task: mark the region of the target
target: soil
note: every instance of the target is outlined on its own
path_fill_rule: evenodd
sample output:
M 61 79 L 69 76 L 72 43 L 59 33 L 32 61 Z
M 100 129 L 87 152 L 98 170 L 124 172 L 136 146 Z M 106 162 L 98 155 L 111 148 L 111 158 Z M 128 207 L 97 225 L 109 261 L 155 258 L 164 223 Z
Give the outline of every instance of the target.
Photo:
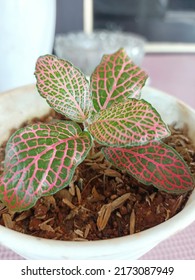
M 113 168 L 99 153 L 93 160 L 87 159 L 81 164 L 77 168 L 71 184 L 66 188 L 51 196 L 40 198 L 34 207 L 21 213 L 9 213 L 8 209 L 0 202 L 0 224 L 18 231 L 35 236 L 52 239 L 67 240 L 94 240 L 105 239 L 123 236 L 139 232 L 159 224 L 167 220 L 183 209 L 188 199 L 191 192 L 180 195 L 166 193 L 158 190 L 152 186 L 146 186 L 140 183 L 130 176 Z M 183 157 L 189 166 L 193 175 L 195 176 L 195 150 L 190 139 L 189 139 L 186 126 L 181 129 L 176 129 L 174 125 L 170 127 L 172 135 L 165 141 L 178 151 Z M 63 117 L 51 110 L 51 113 L 44 118 L 38 119 L 37 118 L 23 124 L 24 126 L 30 123 L 40 122 L 48 122 L 54 119 Z M 6 141 L 0 148 L 0 176 L 3 171 L 3 166 Z

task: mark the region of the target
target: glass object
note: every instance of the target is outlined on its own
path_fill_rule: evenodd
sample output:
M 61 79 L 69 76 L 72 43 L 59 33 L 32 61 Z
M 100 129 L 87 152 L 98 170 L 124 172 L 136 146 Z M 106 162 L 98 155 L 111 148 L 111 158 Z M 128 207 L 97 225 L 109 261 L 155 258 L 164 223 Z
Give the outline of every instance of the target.
M 143 37 L 136 35 L 132 33 L 128 33 L 117 31 L 96 31 L 90 34 L 86 34 L 82 32 L 63 34 L 57 34 L 55 39 L 54 48 L 55 54 L 59 57 L 71 61 L 74 65 L 82 70 L 86 75 L 90 75 L 99 63 L 103 55 L 103 54 L 107 54 L 112 53 L 123 47 L 134 62 L 138 65 L 140 65 L 144 56 L 144 46 L 145 40 Z

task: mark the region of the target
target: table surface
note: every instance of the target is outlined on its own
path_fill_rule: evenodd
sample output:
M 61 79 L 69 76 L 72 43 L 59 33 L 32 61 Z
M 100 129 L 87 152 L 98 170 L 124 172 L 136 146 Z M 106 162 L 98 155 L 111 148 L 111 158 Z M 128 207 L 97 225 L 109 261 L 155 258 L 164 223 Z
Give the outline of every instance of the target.
M 187 54 L 184 53 L 180 54 L 169 54 L 147 54 L 144 59 L 142 66 L 147 72 L 150 78 L 149 82 L 150 86 L 157 88 L 170 94 L 182 100 L 193 108 L 195 108 L 195 79 L 194 75 L 195 53 Z M 195 222 L 182 231 L 162 242 L 146 254 L 139 259 L 145 260 L 166 260 L 173 259 L 180 260 L 187 259 L 195 260 Z M 0 245 L 0 260 L 17 260 L 24 259 L 5 247 Z

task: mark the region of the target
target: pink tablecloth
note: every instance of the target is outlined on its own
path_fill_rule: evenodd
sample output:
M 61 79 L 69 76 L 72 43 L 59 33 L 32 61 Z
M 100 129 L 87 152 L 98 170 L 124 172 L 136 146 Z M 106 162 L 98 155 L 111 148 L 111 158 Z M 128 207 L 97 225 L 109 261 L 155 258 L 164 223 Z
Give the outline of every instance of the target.
M 179 98 L 192 107 L 195 108 L 195 78 L 194 74 L 195 58 L 195 54 L 174 54 L 176 55 L 165 54 L 161 55 L 157 54 L 153 55 L 149 54 L 151 55 L 146 55 L 143 64 L 144 69 L 147 71 L 150 77 L 150 85 L 166 92 Z M 161 243 L 141 258 L 142 259 L 191 259 L 195 260 L 195 222 L 184 230 Z M 22 258 L 10 250 L 0 245 L 0 259 L 11 259 L 13 260 Z

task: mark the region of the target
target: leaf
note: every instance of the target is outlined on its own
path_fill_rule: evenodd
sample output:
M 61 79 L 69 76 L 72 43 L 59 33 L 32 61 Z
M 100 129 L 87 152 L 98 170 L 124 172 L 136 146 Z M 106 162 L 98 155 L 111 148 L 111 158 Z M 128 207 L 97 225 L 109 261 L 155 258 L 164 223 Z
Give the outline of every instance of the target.
M 194 186 L 194 180 L 187 165 L 178 153 L 174 149 L 167 145 L 161 142 L 153 142 L 146 145 L 142 146 L 123 148 L 111 148 L 107 147 L 102 149 L 102 151 L 108 161 L 112 163 L 116 167 L 121 170 L 125 171 L 130 174 L 138 180 L 147 185 L 153 185 L 160 190 L 173 193 L 182 193 L 191 190 Z
M 159 140 L 170 135 L 169 129 L 161 119 L 160 115 L 156 111 L 149 103 L 144 100 L 131 99 L 124 103 L 120 103 L 114 105 L 108 109 L 101 111 L 97 114 L 95 116 L 88 128 L 89 131 L 96 141 L 103 145 L 116 146 L 120 147 L 127 146 L 132 146 L 145 144 L 151 141 L 155 140 Z
M 53 108 L 58 112 L 64 115 L 68 118 L 72 120 L 80 123 L 84 122 L 87 118 L 90 110 L 91 104 L 90 97 L 89 84 L 87 80 L 83 74 L 69 62 L 58 58 L 52 55 L 47 55 L 39 57 L 37 61 L 35 74 L 37 81 L 37 86 L 38 90 L 42 97 L 44 97 L 52 108 Z
M 132 62 L 128 56 L 124 49 L 119 49 L 116 53 L 109 55 L 103 56 L 101 63 L 97 67 L 93 73 L 91 77 L 91 81 L 92 99 L 94 107 L 97 112 L 104 109 L 108 108 L 114 104 L 114 103 L 128 100 L 130 98 L 140 98 L 140 93 L 141 89 L 144 85 L 147 78 L 148 77 L 146 73 Z
M 91 138 L 88 132 L 82 132 L 81 128 L 76 124 L 70 121 L 60 121 L 52 124 L 37 124 L 18 130 L 9 140 L 6 148 L 5 167 L 4 175 L 1 179 L 0 190 L 0 198 L 8 207 L 11 211 L 21 211 L 32 207 L 41 196 L 50 195 L 67 186 L 71 180 L 76 167 L 83 161 L 91 147 Z

